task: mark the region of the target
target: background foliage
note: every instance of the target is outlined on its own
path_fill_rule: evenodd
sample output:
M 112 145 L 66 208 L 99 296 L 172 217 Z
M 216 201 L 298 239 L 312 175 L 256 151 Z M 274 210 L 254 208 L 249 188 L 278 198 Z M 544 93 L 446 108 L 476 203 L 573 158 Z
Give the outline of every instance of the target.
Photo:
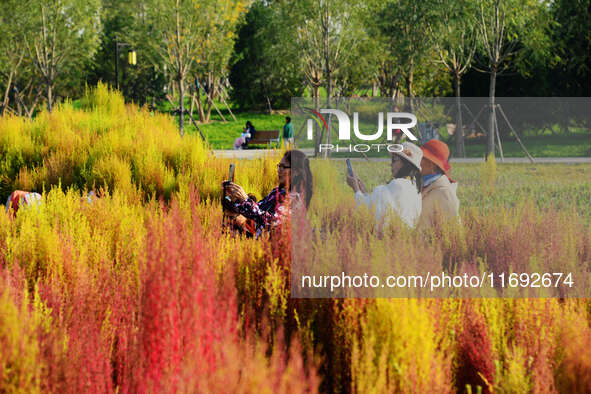
M 229 79 L 231 96 L 235 105 L 245 109 L 281 108 L 288 107 L 288 97 L 301 94 L 304 88 L 313 95 L 315 86 L 327 87 L 327 69 L 331 74 L 331 91 L 342 95 L 367 94 L 388 97 L 399 92 L 407 96 L 452 95 L 452 76 L 440 63 L 438 48 L 449 47 L 450 39 L 458 52 L 476 39 L 482 41 L 478 26 L 481 10 L 490 10 L 495 2 L 471 0 L 462 5 L 462 24 L 457 26 L 450 22 L 446 2 L 433 1 L 420 6 L 402 1 L 352 3 L 347 0 L 254 1 L 250 2 L 218 3 L 187 2 L 195 12 L 183 13 L 185 33 L 181 37 L 182 46 L 194 48 L 184 61 L 188 93 L 195 94 L 194 79 L 220 87 L 211 96 L 214 100 L 228 93 L 222 79 Z M 59 2 L 65 13 L 42 0 L 9 1 L 3 8 L 0 41 L 0 85 L 3 95 L 3 110 L 30 115 L 48 102 L 47 81 L 54 85 L 53 100 L 76 99 L 83 95 L 82 81 L 94 86 L 99 81 L 114 83 L 114 38 L 131 46 L 122 48 L 120 63 L 121 88 L 127 100 L 155 105 L 168 97 L 178 104 L 178 87 L 172 87 L 179 74 L 163 33 L 172 34 L 175 26 L 164 27 L 162 16 L 173 16 L 176 2 L 143 0 L 76 2 L 72 0 Z M 537 2 L 515 9 L 510 0 L 500 0 L 507 24 L 504 40 L 521 55 L 510 56 L 503 65 L 508 68 L 498 81 L 497 96 L 588 96 L 589 60 L 589 1 Z M 478 44 L 474 63 L 463 79 L 463 93 L 467 96 L 488 96 L 488 75 L 477 72 L 488 67 L 486 48 Z M 56 53 L 40 63 L 35 46 L 43 36 L 43 19 L 49 35 L 44 45 Z M 126 65 L 127 48 L 137 50 L 137 66 Z M 211 106 L 204 90 L 197 96 L 204 107 Z M 411 25 L 418 31 L 405 33 Z M 328 25 L 322 19 L 327 9 Z M 341 14 L 347 23 L 338 22 Z M 459 28 L 465 36 L 459 40 Z M 53 35 L 58 45 L 53 49 Z M 66 22 L 55 19 L 56 14 Z

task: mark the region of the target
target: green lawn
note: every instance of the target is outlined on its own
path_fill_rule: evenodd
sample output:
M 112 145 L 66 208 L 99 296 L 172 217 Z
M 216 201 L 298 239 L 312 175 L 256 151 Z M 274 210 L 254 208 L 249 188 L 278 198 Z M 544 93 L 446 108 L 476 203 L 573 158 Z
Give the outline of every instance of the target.
M 229 121 L 223 122 L 217 113 L 212 115 L 212 119 L 209 123 L 199 125 L 207 140 L 213 149 L 232 149 L 234 140 L 239 136 L 246 122 L 250 120 L 257 130 L 281 130 L 284 124 L 285 115 L 279 114 L 272 115 L 257 113 L 235 113 L 237 121 L 233 120 L 227 111 L 222 112 Z M 534 157 L 591 157 L 591 134 L 587 132 L 567 135 L 546 135 L 521 138 L 530 154 Z M 486 144 L 483 138 L 475 140 L 467 140 L 465 145 L 467 157 L 484 157 L 486 150 Z M 505 138 L 502 142 L 504 157 L 525 157 L 517 141 L 513 138 Z M 188 133 L 194 133 L 195 129 L 187 118 L 185 128 Z M 449 140 L 449 144 L 453 156 L 453 141 Z
M 286 115 L 280 114 L 275 114 L 271 115 L 263 113 L 247 112 L 240 112 L 232 106 L 231 109 L 237 120 L 235 122 L 232 116 L 223 103 L 216 101 L 217 106 L 226 121 L 225 123 L 221 116 L 212 108 L 209 123 L 200 123 L 198 120 L 198 114 L 196 110 L 193 115 L 194 119 L 198 121 L 198 125 L 212 149 L 232 149 L 234 141 L 241 133 L 244 128 L 247 121 L 251 121 L 256 130 L 282 130 L 284 124 Z M 191 134 L 197 132 L 189 118 L 185 115 L 185 132 Z M 172 107 L 169 102 L 162 102 L 158 108 L 160 111 L 167 112 L 171 111 Z M 186 108 L 190 108 L 190 102 L 188 97 L 186 100 Z M 178 123 L 178 114 L 175 117 Z
M 282 129 L 284 122 L 285 115 L 276 114 L 272 115 L 256 113 L 236 113 L 237 123 L 232 120 L 225 123 L 219 120 L 219 115 L 212 116 L 213 120 L 209 123 L 200 125 L 202 131 L 213 149 L 232 149 L 234 139 L 239 136 L 247 120 L 251 121 L 258 130 Z M 525 137 L 521 139 L 532 157 L 591 157 L 591 134 L 586 133 L 567 135 L 546 135 L 534 137 Z M 486 150 L 486 142 L 482 139 L 465 142 L 467 157 L 484 157 Z M 524 154 L 516 140 L 512 138 L 505 138 L 502 142 L 504 157 L 524 157 Z M 186 124 L 188 132 L 196 132 L 191 124 Z M 450 149 L 453 155 L 453 141 L 450 141 Z
M 546 135 L 535 137 L 529 137 L 521 138 L 526 148 L 533 157 L 591 157 L 591 133 L 566 135 Z M 516 140 L 512 138 L 503 140 L 502 143 L 503 152 L 505 157 L 524 157 L 524 153 Z M 484 157 L 486 150 L 486 146 L 485 141 L 467 141 L 465 146 L 467 157 Z M 453 155 L 453 146 L 451 146 L 452 153 Z M 497 150 L 497 157 L 499 156 Z
M 218 113 L 212 108 L 210 123 L 198 124 L 212 149 L 232 149 L 235 138 L 239 137 L 246 121 L 250 120 L 257 130 L 281 130 L 284 124 L 285 114 L 270 115 L 265 113 L 239 112 L 234 108 L 232 109 L 238 121 L 234 121 L 229 112 L 222 103 L 215 102 L 227 121 L 223 122 Z M 578 132 L 566 135 L 553 135 L 548 133 L 540 136 L 523 136 L 522 140 L 529 152 L 534 157 L 591 157 L 591 133 L 587 131 L 576 131 Z M 484 138 L 466 140 L 466 151 L 467 157 L 484 157 L 486 150 L 486 143 Z M 504 137 L 502 141 L 504 157 L 523 157 L 524 154 L 514 137 Z M 187 133 L 193 133 L 197 131 L 186 116 L 185 123 L 185 129 Z M 444 140 L 448 140 L 453 156 L 453 140 L 447 138 L 444 128 L 442 128 Z M 170 105 L 167 101 L 161 105 L 160 110 L 170 111 Z
M 236 123 L 229 115 L 227 124 L 220 120 L 213 121 L 207 124 L 203 124 L 199 126 L 206 137 L 207 140 L 213 149 L 232 149 L 234 141 L 241 133 L 245 125 L 246 121 L 251 121 L 256 130 L 282 130 L 285 120 L 285 115 L 276 114 L 272 115 L 256 113 L 248 113 L 234 113 L 237 119 Z

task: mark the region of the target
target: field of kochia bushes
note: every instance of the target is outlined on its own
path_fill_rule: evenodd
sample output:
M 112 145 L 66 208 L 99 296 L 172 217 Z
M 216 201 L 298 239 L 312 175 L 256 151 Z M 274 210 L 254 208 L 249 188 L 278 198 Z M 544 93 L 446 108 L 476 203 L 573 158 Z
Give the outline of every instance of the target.
M 19 211 L 15 218 L 0 211 L 0 392 L 367 392 L 591 392 L 591 301 L 579 299 L 291 299 L 289 234 L 257 240 L 230 237 L 223 233 L 219 190 L 230 161 L 214 158 L 197 136 L 180 137 L 172 119 L 124 104 L 122 97 L 101 86 L 87 94 L 79 111 L 66 103 L 51 114 L 43 113 L 31 121 L 14 117 L 0 118 L 0 202 L 15 188 L 43 193 L 43 205 Z M 426 251 L 443 265 L 452 257 L 456 263 L 468 256 L 501 263 L 507 259 L 537 261 L 541 266 L 549 260 L 582 267 L 591 266 L 591 166 L 454 166 L 465 231 L 442 227 L 429 234 L 404 234 L 417 259 Z M 265 159 L 238 162 L 235 181 L 261 198 L 274 186 L 280 152 Z M 315 195 L 310 208 L 322 219 L 338 215 L 337 202 L 351 205 L 352 197 L 344 188 L 332 191 L 333 201 L 322 199 L 340 169 L 329 163 L 315 163 Z M 81 200 L 81 193 L 94 188 L 102 197 L 91 203 Z M 383 174 L 374 175 L 374 185 L 388 174 L 386 164 Z

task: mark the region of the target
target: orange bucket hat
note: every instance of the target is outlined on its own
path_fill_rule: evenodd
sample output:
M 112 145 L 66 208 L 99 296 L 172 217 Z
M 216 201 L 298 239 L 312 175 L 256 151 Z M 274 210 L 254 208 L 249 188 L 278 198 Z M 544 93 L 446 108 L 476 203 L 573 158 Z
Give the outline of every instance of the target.
M 449 176 L 449 172 L 451 168 L 448 160 L 450 153 L 448 146 L 443 142 L 439 140 L 433 139 L 426 142 L 421 148 L 423 153 L 423 157 L 429 160 L 438 166 L 444 173 L 444 174 Z

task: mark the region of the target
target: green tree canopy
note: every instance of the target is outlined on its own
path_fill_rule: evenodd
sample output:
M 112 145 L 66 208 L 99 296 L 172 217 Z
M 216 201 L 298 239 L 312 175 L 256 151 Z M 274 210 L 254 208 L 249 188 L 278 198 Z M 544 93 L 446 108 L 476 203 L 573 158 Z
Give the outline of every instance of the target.
M 230 81 L 232 88 L 232 98 L 241 108 L 250 109 L 261 109 L 267 107 L 289 107 L 291 97 L 302 95 L 304 86 L 298 53 L 295 44 L 296 30 L 292 24 L 293 17 L 289 14 L 289 10 L 282 3 L 274 2 L 269 4 L 264 1 L 255 1 L 249 9 L 244 21 L 238 32 L 238 37 L 235 44 L 230 75 Z

